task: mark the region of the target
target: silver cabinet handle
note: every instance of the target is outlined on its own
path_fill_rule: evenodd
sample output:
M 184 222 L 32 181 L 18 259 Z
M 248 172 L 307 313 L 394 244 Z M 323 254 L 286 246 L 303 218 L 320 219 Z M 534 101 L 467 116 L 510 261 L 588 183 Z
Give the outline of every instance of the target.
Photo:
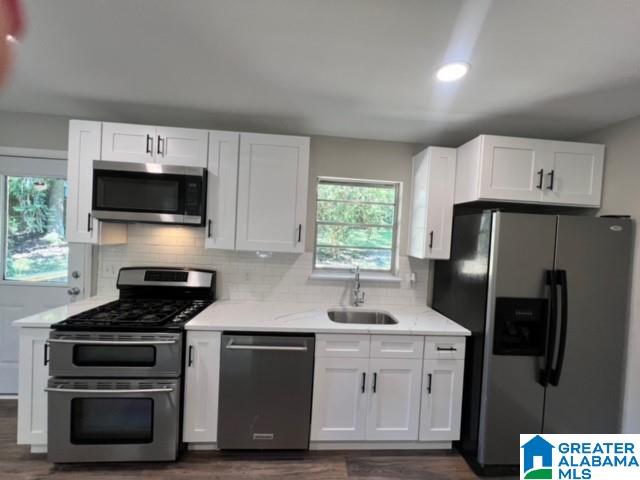
M 43 390 L 50 393 L 79 393 L 102 394 L 112 394 L 135 393 L 170 393 L 174 391 L 174 388 L 170 387 L 166 388 L 138 389 L 117 389 L 112 390 L 106 389 L 74 389 L 58 388 L 48 387 Z
M 120 341 L 92 340 L 88 340 L 60 339 L 49 339 L 45 342 L 50 343 L 63 343 L 76 344 L 99 345 L 162 345 L 175 344 L 178 340 L 146 341 Z
M 285 351 L 307 351 L 307 346 L 288 346 L 248 345 L 237 345 L 233 343 L 233 340 L 229 340 L 226 346 L 227 349 L 234 350 L 262 350 Z

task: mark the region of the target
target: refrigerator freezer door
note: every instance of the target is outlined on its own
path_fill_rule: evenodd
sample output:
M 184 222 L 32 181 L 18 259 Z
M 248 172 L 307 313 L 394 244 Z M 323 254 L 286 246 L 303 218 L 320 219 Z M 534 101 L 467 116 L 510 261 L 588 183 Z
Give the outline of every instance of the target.
M 478 461 L 481 465 L 517 465 L 519 461 L 519 433 L 539 433 L 542 427 L 543 405 L 545 388 L 538 383 L 539 372 L 544 357 L 533 355 L 494 355 L 494 322 L 496 310 L 496 297 L 506 297 L 526 299 L 544 299 L 548 293 L 545 289 L 545 271 L 553 269 L 556 226 L 557 217 L 548 215 L 515 214 L 494 212 L 490 264 L 485 356 L 485 372 L 483 380 L 479 438 Z
M 589 434 L 620 432 L 624 354 L 626 342 L 631 236 L 631 222 L 627 219 L 598 218 L 582 216 L 559 216 L 555 269 L 566 271 L 567 297 L 567 331 L 564 359 L 557 386 L 550 385 L 546 392 L 544 423 L 544 433 Z

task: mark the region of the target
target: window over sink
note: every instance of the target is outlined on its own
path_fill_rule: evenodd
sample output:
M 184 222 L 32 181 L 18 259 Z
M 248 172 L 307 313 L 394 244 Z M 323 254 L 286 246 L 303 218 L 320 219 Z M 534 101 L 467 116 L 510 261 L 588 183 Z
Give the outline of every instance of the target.
M 390 273 L 395 271 L 397 250 L 397 221 L 400 184 L 396 182 L 320 177 L 317 186 L 317 201 L 314 258 L 314 270 L 319 271 L 349 271 L 358 265 L 362 271 Z

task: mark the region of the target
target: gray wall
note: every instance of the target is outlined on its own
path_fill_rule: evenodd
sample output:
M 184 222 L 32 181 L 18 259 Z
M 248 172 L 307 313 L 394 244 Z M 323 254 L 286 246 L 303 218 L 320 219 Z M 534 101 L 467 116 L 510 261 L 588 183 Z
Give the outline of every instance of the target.
M 630 214 L 637 224 L 640 217 L 640 116 L 582 136 L 579 140 L 606 144 L 606 152 L 602 207 L 599 214 Z M 630 310 L 630 330 L 628 339 L 624 421 L 624 430 L 629 433 L 640 433 L 640 351 L 638 347 L 640 343 L 640 243 L 636 238 L 634 253 Z
M 13 147 L 32 148 L 56 150 L 66 150 L 68 141 L 68 118 L 60 116 L 45 115 L 22 113 L 0 112 L 0 146 L 7 147 Z

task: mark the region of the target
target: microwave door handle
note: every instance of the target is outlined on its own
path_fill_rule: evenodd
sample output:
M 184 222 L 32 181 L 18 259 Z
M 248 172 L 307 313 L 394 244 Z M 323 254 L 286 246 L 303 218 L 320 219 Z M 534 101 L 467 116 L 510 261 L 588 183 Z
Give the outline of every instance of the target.
M 163 388 L 139 389 L 115 389 L 111 390 L 107 389 L 80 389 L 48 387 L 43 390 L 50 393 L 78 393 L 101 394 L 118 394 L 141 393 L 170 393 L 174 391 L 173 387 Z
M 85 345 L 129 345 L 134 346 L 141 345 L 168 345 L 177 343 L 177 340 L 139 341 L 122 341 L 92 340 L 70 339 L 48 339 L 46 343 L 59 343 Z

